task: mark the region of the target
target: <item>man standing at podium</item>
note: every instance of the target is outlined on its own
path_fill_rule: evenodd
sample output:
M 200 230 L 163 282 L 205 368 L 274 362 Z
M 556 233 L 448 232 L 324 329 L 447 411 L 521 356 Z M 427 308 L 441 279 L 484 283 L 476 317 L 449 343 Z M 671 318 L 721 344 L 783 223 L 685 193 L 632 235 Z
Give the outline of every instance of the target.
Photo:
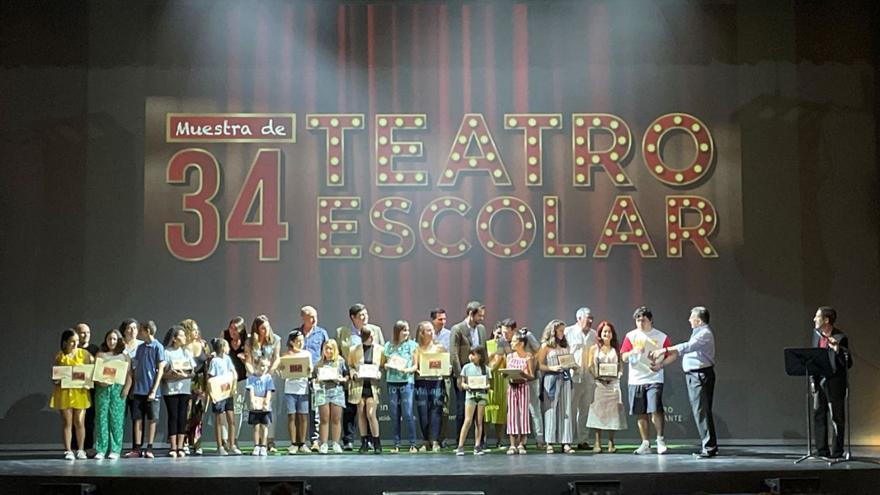
M 811 344 L 815 347 L 828 349 L 833 371 L 832 375 L 828 377 L 811 376 L 811 391 L 813 395 L 816 455 L 833 458 L 839 458 L 843 456 L 845 424 L 845 405 L 847 389 L 847 371 L 852 365 L 847 336 L 834 326 L 836 319 L 836 310 L 828 306 L 820 306 L 813 319 L 815 326 Z M 828 445 L 828 421 L 829 411 L 832 428 L 832 440 L 830 452 Z

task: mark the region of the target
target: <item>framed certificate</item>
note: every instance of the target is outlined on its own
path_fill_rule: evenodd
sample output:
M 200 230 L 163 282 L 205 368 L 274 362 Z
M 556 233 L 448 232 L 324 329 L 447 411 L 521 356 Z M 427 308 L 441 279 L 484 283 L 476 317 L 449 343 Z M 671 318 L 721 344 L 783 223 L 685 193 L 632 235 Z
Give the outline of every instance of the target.
M 396 370 L 401 371 L 405 369 L 407 364 L 407 360 L 401 356 L 397 355 L 391 355 L 386 363 L 386 367 Z
M 266 397 L 254 397 L 251 403 L 251 409 L 255 411 L 263 411 L 268 410 L 269 402 Z
M 231 397 L 234 391 L 234 383 L 235 375 L 231 374 L 225 375 L 208 378 L 208 393 L 214 403 L 217 403 Z
M 523 371 L 524 370 L 519 369 L 509 368 L 505 368 L 498 370 L 501 373 L 509 380 L 525 380 L 526 376 Z
M 479 389 L 483 390 L 488 389 L 488 381 L 486 375 L 479 375 L 475 376 L 466 376 L 466 382 L 469 388 L 474 389 Z
M 358 369 L 358 375 L 360 379 L 380 379 L 380 373 L 379 366 L 375 364 L 362 364 Z
M 57 380 L 70 379 L 72 371 L 72 366 L 52 366 L 52 380 Z
M 176 359 L 171 361 L 171 367 L 173 370 L 186 371 L 192 371 L 193 367 L 192 366 L 192 361 L 189 359 L 183 358 L 185 359 Z
M 419 370 L 420 377 L 436 377 L 449 376 L 451 371 L 450 358 L 450 354 L 445 352 L 437 353 L 424 353 L 420 355 Z
M 105 360 L 101 358 L 97 358 L 94 367 L 93 381 L 106 384 L 124 384 L 129 366 L 127 361 L 120 359 L 115 359 Z
M 337 368 L 333 366 L 323 366 L 318 368 L 318 372 L 317 377 L 319 381 L 336 381 L 339 377 L 339 373 Z
M 281 376 L 286 379 L 298 379 L 308 377 L 310 373 L 311 365 L 311 361 L 309 357 L 305 356 L 298 357 L 290 356 L 282 356 L 280 359 L 279 371 Z
M 565 369 L 572 369 L 578 367 L 575 360 L 574 355 L 570 354 L 558 354 L 557 357 L 560 366 Z
M 62 378 L 61 387 L 65 389 L 86 389 L 94 387 L 92 378 L 94 373 L 94 365 L 77 365 L 71 367 L 71 374 L 70 378 Z
M 598 363 L 598 376 L 601 378 L 618 378 L 618 363 Z

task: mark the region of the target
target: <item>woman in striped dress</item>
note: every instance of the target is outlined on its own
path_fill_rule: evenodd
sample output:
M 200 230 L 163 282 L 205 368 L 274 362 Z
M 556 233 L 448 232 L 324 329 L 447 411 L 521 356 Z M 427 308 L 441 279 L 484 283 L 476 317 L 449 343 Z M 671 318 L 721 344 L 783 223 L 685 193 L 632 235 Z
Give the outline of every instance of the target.
M 507 451 L 507 455 L 520 454 L 526 454 L 525 444 L 527 437 L 531 432 L 530 427 L 528 407 L 529 407 L 530 393 L 528 380 L 533 377 L 532 356 L 526 350 L 527 335 L 525 329 L 516 333 L 512 338 L 511 345 L 514 352 L 508 354 L 506 361 L 508 369 L 519 369 L 523 371 L 524 379 L 511 380 L 507 392 L 507 414 L 506 418 L 507 430 L 510 440 L 510 446 Z

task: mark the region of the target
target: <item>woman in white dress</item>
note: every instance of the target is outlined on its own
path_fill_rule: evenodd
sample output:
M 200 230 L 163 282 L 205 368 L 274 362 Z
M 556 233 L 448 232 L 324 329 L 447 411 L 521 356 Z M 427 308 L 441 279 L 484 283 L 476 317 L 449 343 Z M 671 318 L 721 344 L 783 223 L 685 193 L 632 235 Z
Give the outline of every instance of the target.
M 622 374 L 618 350 L 618 339 L 613 325 L 606 321 L 601 321 L 597 327 L 599 342 L 590 349 L 587 362 L 590 363 L 590 372 L 594 376 L 596 385 L 593 402 L 590 406 L 587 423 L 587 427 L 594 429 L 595 437 L 593 452 L 598 453 L 602 451 L 600 442 L 603 429 L 608 432 L 609 439 L 606 452 L 615 453 L 614 437 L 615 431 L 625 429 L 626 423 L 620 385 L 620 378 Z

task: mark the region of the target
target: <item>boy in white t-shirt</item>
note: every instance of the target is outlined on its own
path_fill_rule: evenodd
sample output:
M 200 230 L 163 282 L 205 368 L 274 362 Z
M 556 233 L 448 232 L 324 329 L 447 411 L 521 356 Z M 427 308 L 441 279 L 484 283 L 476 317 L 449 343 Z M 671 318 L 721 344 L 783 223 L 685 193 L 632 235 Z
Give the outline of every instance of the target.
M 656 361 L 650 359 L 649 353 L 654 350 L 669 347 L 671 343 L 667 335 L 652 326 L 652 312 L 644 305 L 635 310 L 633 317 L 637 327 L 626 334 L 620 349 L 622 360 L 629 363 L 628 387 L 629 407 L 629 414 L 636 417 L 642 443 L 633 453 L 638 454 L 650 454 L 649 429 L 648 419 L 649 415 L 657 433 L 657 454 L 663 454 L 668 450 L 663 436 L 664 422 L 664 413 L 662 399 L 664 372 L 661 366 L 662 360 Z

